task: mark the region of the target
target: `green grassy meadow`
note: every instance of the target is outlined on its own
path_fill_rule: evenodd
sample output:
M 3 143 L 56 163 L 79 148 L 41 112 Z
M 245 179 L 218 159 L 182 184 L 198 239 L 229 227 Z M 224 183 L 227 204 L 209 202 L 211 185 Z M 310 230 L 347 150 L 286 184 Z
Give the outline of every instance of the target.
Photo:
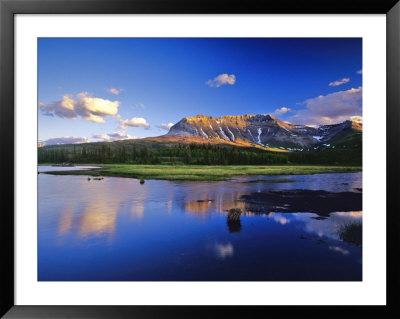
M 216 181 L 225 180 L 236 176 L 255 175 L 299 175 L 329 173 L 344 173 L 359 172 L 363 169 L 359 166 L 307 166 L 298 165 L 264 166 L 242 165 L 217 166 L 193 165 L 145 165 L 123 164 L 91 164 L 83 164 L 90 166 L 101 166 L 101 169 L 80 171 L 59 171 L 49 172 L 49 174 L 60 175 L 76 175 L 99 176 L 105 176 L 124 177 L 142 179 L 154 179 L 184 181 Z

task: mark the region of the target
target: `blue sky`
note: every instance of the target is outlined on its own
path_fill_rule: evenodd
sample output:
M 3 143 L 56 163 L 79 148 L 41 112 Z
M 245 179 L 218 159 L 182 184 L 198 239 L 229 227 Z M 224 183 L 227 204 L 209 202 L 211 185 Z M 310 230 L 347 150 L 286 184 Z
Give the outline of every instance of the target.
M 135 38 L 40 38 L 38 44 L 38 107 L 39 140 L 54 143 L 110 140 L 138 137 L 157 136 L 165 134 L 169 124 L 178 122 L 183 117 L 201 114 L 213 116 L 268 113 L 295 124 L 326 124 L 340 122 L 353 116 L 361 116 L 362 90 L 362 39 L 356 38 L 240 39 L 207 38 L 203 39 Z

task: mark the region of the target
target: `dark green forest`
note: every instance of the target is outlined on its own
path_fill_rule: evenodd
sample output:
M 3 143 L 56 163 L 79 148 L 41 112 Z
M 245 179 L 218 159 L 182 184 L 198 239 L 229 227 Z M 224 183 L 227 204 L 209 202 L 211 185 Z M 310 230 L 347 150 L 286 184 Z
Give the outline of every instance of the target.
M 268 151 L 256 148 L 246 148 L 205 144 L 178 144 L 174 146 L 154 148 L 142 144 L 118 142 L 110 143 L 96 143 L 69 145 L 57 145 L 38 148 L 38 163 L 98 163 L 111 164 L 115 163 L 134 164 L 159 164 L 176 165 L 180 164 L 197 165 L 254 165 L 295 164 L 354 165 L 361 165 L 361 147 L 331 149 L 323 148 L 316 151 L 306 150 L 302 152 L 293 152 L 285 153 Z

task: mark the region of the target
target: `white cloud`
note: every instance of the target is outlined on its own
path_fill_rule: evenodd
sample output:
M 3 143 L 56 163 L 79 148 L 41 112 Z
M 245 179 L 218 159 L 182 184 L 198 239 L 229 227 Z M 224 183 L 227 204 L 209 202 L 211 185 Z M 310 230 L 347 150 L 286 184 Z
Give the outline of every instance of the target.
M 87 92 L 78 93 L 76 99 L 69 95 L 64 95 L 61 100 L 49 104 L 39 103 L 39 107 L 44 115 L 53 116 L 55 115 L 62 118 L 66 118 L 75 120 L 78 115 L 86 121 L 98 123 L 105 123 L 104 117 L 113 116 L 117 114 L 120 103 L 119 101 L 112 101 L 105 99 L 93 97 Z
M 276 109 L 274 113 L 277 115 L 281 115 L 286 113 L 290 111 L 291 111 L 291 109 L 286 107 L 282 107 L 278 109 Z
M 351 115 L 350 120 L 355 122 L 363 124 L 361 123 L 363 123 L 363 119 L 362 116 L 352 116 Z
M 235 84 L 236 80 L 236 76 L 233 74 L 229 75 L 225 73 L 219 75 L 213 79 L 208 80 L 208 81 L 205 83 L 211 87 L 219 87 L 226 84 L 233 85 Z
M 123 91 L 123 89 L 111 88 L 107 88 L 106 91 L 113 94 L 118 95 Z
M 144 118 L 138 118 L 134 117 L 131 119 L 125 120 L 121 120 L 121 126 L 119 126 L 123 129 L 125 129 L 128 127 L 140 127 L 149 128 L 150 126 Z
M 361 75 L 362 73 L 362 69 L 361 69 L 357 71 L 356 72 L 356 73 Z
M 84 120 L 89 122 L 100 123 L 105 123 L 105 121 L 101 116 L 97 115 L 95 115 L 90 113 L 82 118 L 84 119 Z
M 108 134 L 93 134 L 92 137 L 96 139 L 99 139 L 105 141 L 114 141 L 121 140 L 134 139 L 138 138 L 125 133 L 127 132 L 123 132 L 117 131 L 119 132 L 115 132 Z
M 354 88 L 348 90 L 335 92 L 324 96 L 322 95 L 314 98 L 308 99 L 301 104 L 305 105 L 305 109 L 297 111 L 296 114 L 287 119 L 290 123 L 297 124 L 306 124 L 310 125 L 331 124 L 339 123 L 349 119 L 354 116 L 360 116 L 362 108 L 362 87 Z
M 329 83 L 329 86 L 337 86 L 350 82 L 350 78 L 341 78 L 343 79 L 339 80 Z
M 164 123 L 160 125 L 157 125 L 157 127 L 164 130 L 169 131 L 169 129 L 175 124 L 171 123 L 165 124 Z
M 108 116 L 117 114 L 120 103 L 119 101 L 112 101 L 100 98 L 93 97 L 86 92 L 82 92 L 77 95 L 80 101 L 77 108 L 77 113 L 83 117 L 91 114 L 97 116 Z
M 49 145 L 68 144 L 73 144 L 88 143 L 89 141 L 86 137 L 66 136 L 65 137 L 51 138 L 41 142 L 41 144 L 46 145 L 46 146 Z
M 75 120 L 77 118 L 77 114 L 75 111 L 75 105 L 78 103 L 72 97 L 68 95 L 64 95 L 62 99 L 62 100 L 54 102 L 50 104 L 45 104 L 41 102 L 39 102 L 39 107 L 44 115 L 50 116 L 54 116 L 55 115 L 62 118 L 66 118 Z
M 96 139 L 100 139 L 106 141 L 108 141 L 112 138 L 107 134 L 93 134 L 92 137 Z

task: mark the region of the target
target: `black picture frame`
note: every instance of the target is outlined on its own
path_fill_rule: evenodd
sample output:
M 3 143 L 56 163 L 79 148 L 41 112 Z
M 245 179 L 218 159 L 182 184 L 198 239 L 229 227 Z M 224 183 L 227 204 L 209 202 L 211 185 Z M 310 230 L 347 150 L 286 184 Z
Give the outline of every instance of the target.
M 399 241 L 399 233 L 396 228 L 399 224 L 396 181 L 399 177 L 398 165 L 399 161 L 400 109 L 400 0 L 314 0 L 224 1 L 144 0 L 0 0 L 1 37 L 0 42 L 1 47 L 0 96 L 1 164 L 1 179 L 3 186 L 1 206 L 1 249 L 0 314 L 6 318 L 163 318 L 167 317 L 190 318 L 201 318 L 212 316 L 223 318 L 230 316 L 255 317 L 294 317 L 298 318 L 319 316 L 341 318 L 355 317 L 369 315 L 375 318 L 392 318 L 400 316 L 398 287 L 399 283 L 399 266 L 397 248 Z M 23 306 L 14 304 L 14 173 L 14 15 L 19 14 L 40 14 L 46 14 L 172 14 L 304 14 L 385 14 L 387 23 L 386 47 L 387 53 L 387 115 L 386 122 L 387 168 L 386 172 L 387 180 L 387 300 L 387 306 L 197 306 Z

